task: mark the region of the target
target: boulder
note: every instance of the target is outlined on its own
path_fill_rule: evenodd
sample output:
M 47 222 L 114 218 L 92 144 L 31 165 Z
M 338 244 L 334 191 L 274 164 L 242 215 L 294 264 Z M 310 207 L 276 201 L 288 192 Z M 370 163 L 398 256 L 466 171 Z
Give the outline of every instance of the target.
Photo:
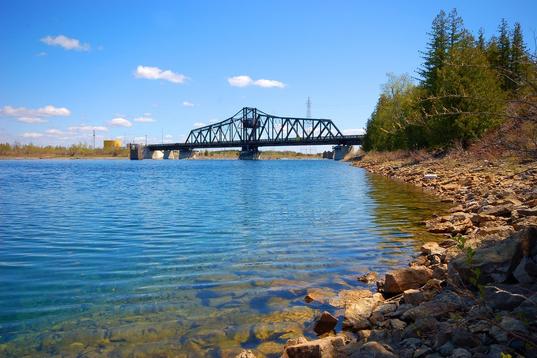
M 348 304 L 345 307 L 344 317 L 343 324 L 343 329 L 353 331 L 357 331 L 370 328 L 369 318 L 372 312 L 378 305 L 382 300 L 382 296 L 376 293 L 373 297 L 360 299 L 354 303 Z
M 444 254 L 445 250 L 444 248 L 440 247 L 440 245 L 436 242 L 427 242 L 421 246 L 420 251 L 425 255 L 440 255 Z
M 345 307 L 345 305 L 355 303 L 363 299 L 368 298 L 373 298 L 373 292 L 369 290 L 365 289 L 360 289 L 358 290 L 341 290 L 336 297 L 330 298 L 328 302 L 331 306 L 338 307 Z
M 514 277 L 516 278 L 518 282 L 526 284 L 530 284 L 536 282 L 537 282 L 537 264 L 533 258 L 529 256 L 523 257 L 518 265 L 513 272 Z
M 472 259 L 468 260 L 465 254 L 460 255 L 449 263 L 449 269 L 450 275 L 457 273 L 465 283 L 470 283 L 472 278 L 475 278 L 476 269 L 480 270 L 479 279 L 479 283 L 483 284 L 492 283 L 500 283 L 504 282 L 513 276 L 514 271 L 520 263 L 524 253 L 531 254 L 537 245 L 537 228 L 533 227 L 528 227 L 513 234 L 508 238 L 492 246 L 488 247 L 477 248 Z
M 413 267 L 400 269 L 387 273 L 385 277 L 384 292 L 388 294 L 399 294 L 408 289 L 414 289 L 419 288 L 427 282 L 432 276 L 432 270 L 424 266 L 415 266 Z
M 520 216 L 524 217 L 531 216 L 537 216 L 537 207 L 533 207 L 535 208 L 525 209 L 518 209 L 517 212 L 519 215 Z
M 325 338 L 314 340 L 299 344 L 286 347 L 282 356 L 284 358 L 332 358 L 337 356 L 337 350 L 345 345 L 345 340 L 341 337 L 325 337 Z
M 379 358 L 396 358 L 398 357 L 389 346 L 385 345 L 375 341 L 371 341 L 364 344 L 356 351 L 350 356 L 356 358 L 366 357 Z
M 418 289 L 408 289 L 403 292 L 403 299 L 405 303 L 413 305 L 417 305 L 426 300 L 424 295 L 422 291 Z
M 507 218 L 511 216 L 512 208 L 513 210 L 513 205 L 511 204 L 503 204 L 505 205 L 491 206 L 486 206 L 480 209 L 482 210 L 479 212 L 485 215 L 489 215 L 501 217 L 505 217 Z
M 526 298 L 524 295 L 508 291 L 508 290 L 495 286 L 484 286 L 484 299 L 486 304 L 493 309 L 508 310 L 512 310 L 519 306 Z
M 321 315 L 315 324 L 313 330 L 319 335 L 330 332 L 334 329 L 337 324 L 338 320 L 332 315 L 328 312 L 324 311 Z
M 374 284 L 377 280 L 378 278 L 376 273 L 374 272 L 369 272 L 365 274 L 358 277 L 358 281 L 368 284 Z
M 405 320 L 415 320 L 428 317 L 438 317 L 446 315 L 447 313 L 462 310 L 470 306 L 463 298 L 451 291 L 444 291 L 436 295 L 432 300 L 419 304 L 419 305 L 409 309 L 401 315 L 401 319 Z

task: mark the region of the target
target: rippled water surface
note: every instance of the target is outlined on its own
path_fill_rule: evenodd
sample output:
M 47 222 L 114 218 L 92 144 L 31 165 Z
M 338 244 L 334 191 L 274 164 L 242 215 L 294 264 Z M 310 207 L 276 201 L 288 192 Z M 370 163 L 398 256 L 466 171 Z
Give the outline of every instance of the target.
M 338 289 L 360 287 L 355 275 L 370 270 L 382 272 L 404 263 L 423 239 L 429 238 L 418 223 L 443 207 L 437 201 L 409 187 L 367 174 L 364 170 L 331 161 L 173 161 L 42 160 L 38 161 L 0 161 L 0 355 L 5 356 L 148 356 L 231 356 L 245 347 L 268 356 L 280 352 L 281 346 L 288 338 L 301 334 L 312 336 L 311 322 L 322 307 L 306 304 L 303 300 L 307 287 L 327 287 Z

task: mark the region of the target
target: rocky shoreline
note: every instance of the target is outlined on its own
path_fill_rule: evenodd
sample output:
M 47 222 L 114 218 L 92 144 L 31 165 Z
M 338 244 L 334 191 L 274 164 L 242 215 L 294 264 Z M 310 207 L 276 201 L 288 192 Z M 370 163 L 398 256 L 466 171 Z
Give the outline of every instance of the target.
M 309 290 L 304 301 L 327 304 L 338 309 L 334 315 L 324 311 L 316 320 L 313 327 L 319 338 L 311 341 L 303 337 L 290 339 L 284 347 L 283 357 L 429 357 L 537 357 L 537 162 L 515 158 L 504 158 L 492 160 L 481 160 L 463 154 L 459 156 L 420 160 L 411 157 L 389 161 L 385 158 L 365 158 L 353 164 L 371 172 L 413 184 L 440 197 L 444 201 L 453 204 L 448 215 L 435 217 L 423 223 L 427 231 L 445 236 L 437 242 L 428 242 L 420 248 L 421 253 L 407 267 L 389 272 L 380 280 L 375 273 L 364 273 L 359 280 L 377 289 L 345 290 L 336 293 L 321 289 Z M 243 351 L 238 357 L 256 357 L 251 351 Z

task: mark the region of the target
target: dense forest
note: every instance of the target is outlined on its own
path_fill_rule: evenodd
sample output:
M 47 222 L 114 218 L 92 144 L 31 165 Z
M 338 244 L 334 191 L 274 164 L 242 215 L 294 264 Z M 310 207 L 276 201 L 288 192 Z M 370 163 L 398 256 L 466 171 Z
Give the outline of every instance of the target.
M 448 14 L 442 10 L 433 21 L 426 49 L 422 54 L 423 62 L 417 73 L 417 80 L 406 74 L 398 76 L 389 73 L 387 82 L 383 87 L 375 108 L 367 124 L 367 133 L 364 140 L 363 149 L 381 151 L 398 149 L 447 148 L 454 145 L 466 147 L 476 139 L 482 137 L 488 130 L 496 128 L 509 120 L 532 122 L 532 131 L 537 132 L 537 62 L 535 56 L 530 53 L 524 41 L 521 26 L 516 22 L 511 29 L 505 19 L 500 22 L 496 36 L 486 39 L 482 30 L 475 36 L 464 27 L 463 20 L 454 9 Z

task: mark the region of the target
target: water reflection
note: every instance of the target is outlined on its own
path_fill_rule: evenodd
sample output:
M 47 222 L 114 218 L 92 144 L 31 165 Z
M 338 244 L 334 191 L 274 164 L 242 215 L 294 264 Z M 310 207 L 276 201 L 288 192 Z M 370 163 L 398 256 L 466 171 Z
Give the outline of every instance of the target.
M 319 310 L 328 308 L 303 303 L 307 287 L 328 287 L 335 290 L 359 287 L 356 274 L 368 270 L 382 272 L 404 263 L 420 240 L 429 238 L 418 223 L 444 207 L 435 200 L 410 187 L 368 174 L 363 170 L 330 161 L 153 161 L 131 162 L 90 161 L 0 162 L 0 198 L 0 287 L 0 356 L 112 356 L 233 356 L 243 348 L 251 348 L 267 356 L 278 355 L 285 340 L 297 335 L 313 336 L 311 322 Z

